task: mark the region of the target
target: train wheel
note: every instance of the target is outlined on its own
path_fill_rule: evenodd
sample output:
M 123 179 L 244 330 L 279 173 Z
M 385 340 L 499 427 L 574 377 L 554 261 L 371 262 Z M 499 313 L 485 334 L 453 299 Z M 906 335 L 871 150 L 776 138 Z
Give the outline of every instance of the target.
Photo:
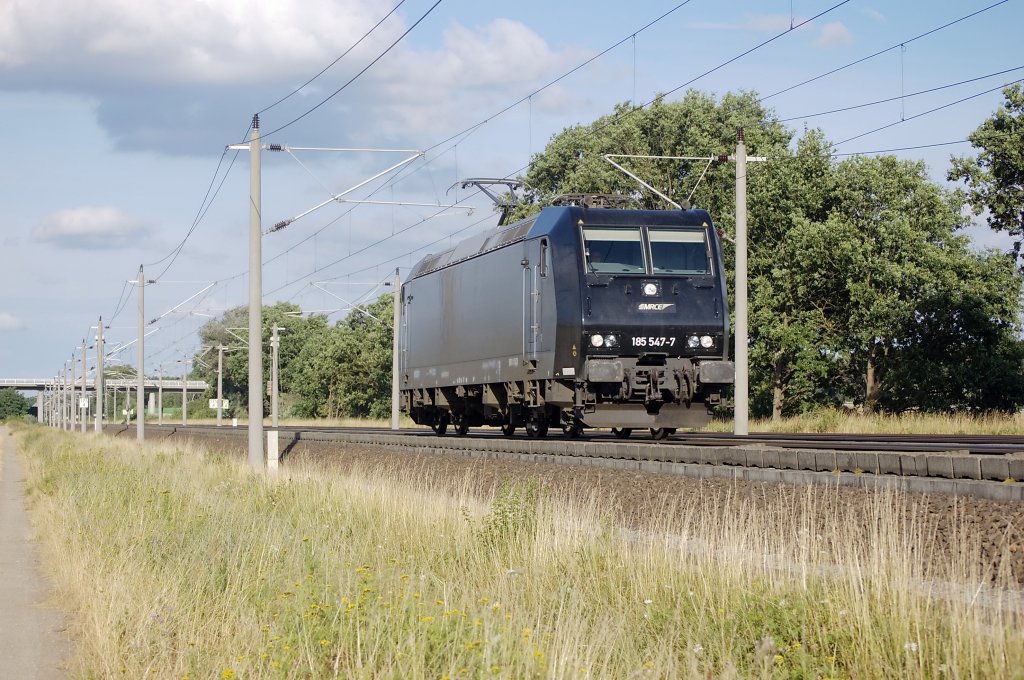
M 546 421 L 538 421 L 532 419 L 527 421 L 525 428 L 528 437 L 533 438 L 543 438 L 547 436 L 548 432 L 548 425 Z
M 515 425 L 511 424 L 512 423 L 502 424 L 501 428 L 502 434 L 507 437 L 512 437 L 516 429 Z
M 655 440 L 664 440 L 670 435 L 676 432 L 676 428 L 650 428 L 651 437 Z
M 447 431 L 448 424 L 447 420 L 442 420 L 442 421 L 432 424 L 431 427 L 434 432 L 437 436 L 444 436 Z
M 612 431 L 613 436 L 620 439 L 626 439 L 630 437 L 632 433 L 632 428 L 612 428 L 611 433 Z
M 469 430 L 469 426 L 467 421 L 463 418 L 459 418 L 455 424 L 455 433 L 460 436 L 465 436 Z
M 565 422 L 562 427 L 564 435 L 568 438 L 574 439 L 582 437 L 583 429 L 581 425 L 575 423 L 571 424 Z

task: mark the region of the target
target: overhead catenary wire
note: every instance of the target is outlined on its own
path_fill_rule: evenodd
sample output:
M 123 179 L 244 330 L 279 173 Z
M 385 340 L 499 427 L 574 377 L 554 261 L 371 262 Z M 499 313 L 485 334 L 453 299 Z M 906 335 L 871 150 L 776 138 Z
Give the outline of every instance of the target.
M 340 61 L 365 40 L 400 8 L 404 4 L 406 0 L 400 0 L 388 13 L 339 56 L 322 69 L 316 74 L 286 95 L 269 105 L 258 111 L 256 115 L 260 115 L 272 109 L 300 92 L 311 84 L 318 78 L 323 75 Z
M 195 230 L 203 220 L 230 174 L 239 155 L 237 150 L 211 198 L 210 193 L 216 180 L 227 153 L 226 148 L 221 157 L 196 217 L 182 240 L 170 254 L 159 260 L 145 266 L 154 266 L 166 260 L 170 257 L 170 261 L 166 264 L 161 272 L 155 278 L 158 282 L 175 262 L 178 256 Z
M 760 98 L 762 102 L 784 93 L 788 92 L 866 61 L 945 29 L 1004 4 L 1010 0 L 999 0 L 999 1 L 976 11 L 908 39 L 902 40 L 898 43 L 856 60 L 850 62 L 841 66 Z
M 615 47 L 628 41 L 633 34 L 640 32 L 653 25 L 686 4 L 691 0 L 686 0 L 632 34 L 622 39 L 614 45 L 533 92 L 476 124 L 425 149 L 430 151 L 462 135 L 470 134 L 494 118 L 511 109 L 578 70 Z M 792 28 L 783 31 L 710 69 L 668 92 L 670 94 L 738 60 L 784 36 L 795 30 L 800 28 L 850 2 L 850 0 L 842 0 L 810 18 L 795 24 Z M 352 254 L 314 271 L 294 281 L 270 291 L 265 294 L 271 294 L 349 258 Z M 619 115 L 624 117 L 655 102 L 658 97 Z M 423 222 L 421 222 L 393 234 L 392 236 L 402 233 Z M 528 166 L 523 167 L 505 176 L 507 177 L 517 174 Z M 390 237 L 370 245 L 376 245 Z
M 792 116 L 778 119 L 778 122 L 789 122 L 795 120 L 799 120 L 859 109 L 903 99 L 944 90 L 996 76 L 1024 69 L 1023 65 L 956 82 L 906 94 L 839 108 L 798 116 Z
M 428 17 L 443 0 L 438 0 L 414 23 L 374 59 L 339 88 L 315 105 L 290 121 L 262 135 L 268 136 L 278 133 L 305 118 L 320 108 L 346 89 L 384 57 L 424 20 Z
M 692 1 L 693 0 L 685 0 L 670 9 L 594 56 L 577 65 L 557 78 L 536 89 L 500 110 L 475 124 L 430 146 L 425 148 L 425 152 L 431 151 L 453 140 L 467 137 L 484 125 L 550 87 L 594 61 L 605 54 L 631 39 L 634 36 L 652 27 Z M 830 12 L 851 0 L 843 0 L 843 1 L 784 32 L 777 35 L 772 38 L 725 63 L 730 63 L 799 27 Z M 345 215 L 350 213 L 357 206 L 353 207 L 318 230 L 287 249 L 267 260 L 265 265 L 283 256 L 325 229 Z M 318 267 L 314 271 L 301 278 L 264 294 L 268 295 L 277 292 L 283 287 L 287 287 L 319 272 L 323 269 Z M 397 173 L 395 178 L 374 190 L 369 196 L 374 195 L 385 186 L 391 185 L 399 178 L 404 170 Z M 265 133 L 264 136 L 269 136 L 287 127 L 290 123 L 270 132 Z M 723 64 L 697 77 L 699 78 L 713 72 L 725 64 Z M 508 174 L 507 177 L 522 171 L 525 167 Z M 642 108 L 654 102 L 653 100 L 638 108 Z M 396 233 L 405 233 L 406 229 Z M 339 261 L 336 261 L 327 267 L 332 266 Z
M 125 280 L 118 302 L 115 305 L 115 309 L 114 313 L 110 315 L 107 321 L 108 325 L 112 323 L 123 309 L 129 298 L 132 290 L 134 290 L 134 284 L 127 280 Z M 129 289 L 129 285 L 131 285 L 132 289 Z
M 910 146 L 885 149 L 854 152 L 832 153 L 831 155 L 836 157 L 845 156 L 851 156 L 870 155 L 891 153 L 899 151 L 917 150 L 921 149 L 932 148 L 970 143 L 970 140 L 965 139 L 953 141 L 941 142 Z
M 461 136 L 470 134 L 480 127 L 527 101 L 598 59 L 648 29 L 652 27 L 692 1 L 693 0 L 684 0 L 664 13 L 602 51 L 542 86 L 513 102 L 497 112 L 461 131 L 429 147 L 425 147 L 425 151 L 431 151 Z
M 403 234 L 435 217 L 448 209 L 446 207 L 444 210 L 438 211 L 418 221 L 392 233 L 344 256 L 297 278 L 274 289 L 264 293 L 264 297 L 271 294 L 275 293 L 302 281 L 320 272 L 348 259 L 364 252 L 399 235 Z
M 1019 79 L 990 89 L 953 101 L 906 118 L 902 118 L 899 120 L 850 137 L 835 143 L 835 146 L 837 146 L 875 133 L 916 119 L 979 97 L 989 93 L 1001 90 L 1011 85 L 1024 82 L 1024 79 Z
M 681 85 L 673 89 L 665 94 L 670 94 L 691 84 L 697 80 L 711 74 L 727 65 L 732 62 L 743 56 L 747 55 L 760 48 L 772 42 L 782 36 L 791 31 L 807 24 L 826 13 L 833 10 L 846 3 L 842 2 L 834 6 L 824 10 L 808 19 L 802 20 L 804 21 L 797 24 L 794 24 L 790 30 L 785 31 L 770 38 L 749 49 L 744 51 L 728 60 L 723 62 L 718 66 L 705 72 Z M 901 44 L 904 44 L 908 42 L 911 42 L 932 34 L 959 23 L 966 19 L 981 13 L 982 12 L 997 6 L 1004 3 L 1009 0 L 1002 0 L 999 2 L 997 2 L 982 9 L 977 11 L 958 18 L 942 26 L 924 33 L 918 35 L 911 38 L 907 40 L 902 41 Z M 928 114 L 948 107 L 953 104 L 967 99 L 963 99 L 958 101 L 943 105 L 943 107 L 938 108 L 928 112 L 914 116 L 910 118 L 906 118 L 892 125 L 912 120 Z M 643 104 L 639 107 L 624 113 L 622 116 L 626 117 L 638 109 L 646 108 L 650 104 L 658 99 L 655 98 Z M 982 78 L 989 77 L 1000 74 L 1018 70 L 1020 68 L 1024 68 L 1024 67 L 1020 67 L 1017 69 L 1011 69 L 1006 71 L 998 72 L 994 74 L 990 74 L 986 76 L 980 78 L 962 82 L 956 84 L 964 84 L 968 82 L 973 82 Z M 489 122 L 490 118 L 488 118 L 480 123 L 465 130 L 463 132 L 475 130 L 478 126 Z M 874 54 L 852 62 L 846 66 L 851 66 L 861 61 L 879 54 Z M 523 166 L 523 167 L 505 176 L 510 176 L 518 173 L 525 169 L 528 166 Z M 824 76 L 820 76 L 813 79 L 806 81 L 793 87 L 798 87 L 802 84 L 807 84 L 805 83 L 810 82 Z M 941 142 L 935 145 L 943 145 L 953 143 L 963 143 L 961 142 Z M 399 258 L 411 254 L 407 253 L 394 258 L 387 261 L 392 261 Z M 520 103 L 528 97 L 523 97 L 516 102 Z M 841 68 L 830 73 L 834 73 L 848 67 L 841 67 Z M 931 144 L 925 144 L 918 147 L 926 147 L 931 146 Z M 858 137 L 853 137 L 843 141 L 849 141 Z M 927 91 L 934 91 L 934 89 L 944 89 L 942 88 L 935 88 Z M 984 93 L 980 93 L 973 96 L 979 96 Z M 762 97 L 761 101 L 763 100 L 768 97 Z M 507 109 L 497 115 L 503 113 L 509 109 Z M 840 154 L 836 154 L 836 156 L 843 156 Z M 870 132 L 878 131 L 879 130 L 874 130 Z M 432 147 L 427 148 L 434 148 L 434 146 L 430 146 Z M 868 131 L 865 135 L 870 133 Z M 450 137 L 449 140 L 453 138 L 454 137 Z M 899 150 L 892 150 L 895 151 L 901 151 Z M 558 81 L 552 81 L 553 83 Z M 973 98 L 972 96 L 967 98 Z M 885 126 L 890 128 L 891 126 Z M 411 252 L 417 252 L 416 250 Z M 857 135 L 860 136 L 865 136 L 863 135 Z

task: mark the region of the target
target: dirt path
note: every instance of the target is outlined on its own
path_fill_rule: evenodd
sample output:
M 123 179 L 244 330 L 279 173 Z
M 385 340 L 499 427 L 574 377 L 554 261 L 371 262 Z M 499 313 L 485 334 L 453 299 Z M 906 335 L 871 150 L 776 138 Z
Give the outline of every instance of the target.
M 22 680 L 64 677 L 62 663 L 69 650 L 69 641 L 64 629 L 64 615 L 47 603 L 49 585 L 40 568 L 25 504 L 21 465 L 15 451 L 15 442 L 7 429 L 0 427 L 0 553 L 0 676 Z

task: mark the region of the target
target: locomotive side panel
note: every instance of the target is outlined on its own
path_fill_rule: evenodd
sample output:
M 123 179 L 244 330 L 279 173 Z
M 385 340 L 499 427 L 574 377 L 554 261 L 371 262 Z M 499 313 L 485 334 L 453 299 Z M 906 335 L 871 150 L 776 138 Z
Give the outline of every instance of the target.
M 554 300 L 550 292 L 550 279 L 539 260 L 542 250 L 539 241 L 535 239 L 506 246 L 412 280 L 403 287 L 405 340 L 402 344 L 403 389 L 483 384 L 523 379 L 529 368 L 525 363 L 550 355 L 554 345 Z

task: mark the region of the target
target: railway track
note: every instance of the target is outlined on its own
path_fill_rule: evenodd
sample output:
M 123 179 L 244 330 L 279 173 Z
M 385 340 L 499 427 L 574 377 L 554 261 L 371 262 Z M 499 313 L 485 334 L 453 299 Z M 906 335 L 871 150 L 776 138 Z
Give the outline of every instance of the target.
M 659 443 L 639 436 L 624 440 L 598 433 L 577 439 L 505 437 L 487 431 L 473 432 L 467 435 L 438 437 L 426 429 L 385 430 L 381 429 L 284 427 L 278 429 L 282 461 L 297 447 L 310 443 L 386 447 L 419 453 L 434 453 L 637 470 L 655 473 L 793 483 L 822 483 L 871 488 L 895 486 L 916 492 L 967 495 L 995 500 L 1024 501 L 1024 437 L 1002 436 L 944 436 L 760 434 L 742 438 L 716 433 L 681 433 Z M 246 427 L 146 425 L 151 437 L 213 439 L 245 445 Z M 107 427 L 108 435 L 135 437 L 135 427 Z

